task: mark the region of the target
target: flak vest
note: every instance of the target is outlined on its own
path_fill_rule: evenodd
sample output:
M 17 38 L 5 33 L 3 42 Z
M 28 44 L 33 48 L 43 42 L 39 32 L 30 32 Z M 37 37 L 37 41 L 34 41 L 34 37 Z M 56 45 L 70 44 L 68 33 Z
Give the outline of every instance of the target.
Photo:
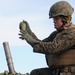
M 71 49 L 69 50 L 65 51 L 67 52 L 62 53 L 59 55 L 53 54 L 55 55 L 51 54 L 53 55 L 46 55 L 47 62 L 48 66 L 58 66 L 58 67 L 62 66 L 75 65 L 75 49 Z
M 49 66 L 64 66 L 71 65 L 75 65 L 75 45 L 74 47 L 68 50 L 67 50 L 64 52 L 60 54 L 49 54 L 45 55 L 47 64 Z M 53 40 L 54 39 L 57 34 L 57 32 L 56 32 L 52 35 Z M 73 27 L 75 28 L 75 25 L 72 24 L 70 28 L 74 28 Z M 55 36 L 53 37 L 54 34 Z

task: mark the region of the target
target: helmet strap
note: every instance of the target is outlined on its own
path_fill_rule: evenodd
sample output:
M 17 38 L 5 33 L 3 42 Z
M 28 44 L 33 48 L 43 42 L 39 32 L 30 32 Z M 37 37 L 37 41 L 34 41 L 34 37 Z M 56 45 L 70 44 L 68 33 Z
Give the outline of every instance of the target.
M 64 26 L 67 22 L 66 21 L 62 21 L 63 24 L 62 25 L 60 28 L 61 29 L 57 29 L 58 31 L 59 32 L 63 30 L 64 30 Z

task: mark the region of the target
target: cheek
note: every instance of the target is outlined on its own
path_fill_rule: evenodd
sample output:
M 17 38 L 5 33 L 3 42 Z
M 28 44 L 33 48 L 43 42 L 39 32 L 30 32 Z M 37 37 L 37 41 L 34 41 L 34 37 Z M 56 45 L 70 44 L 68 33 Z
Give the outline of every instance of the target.
M 59 21 L 57 22 L 59 26 L 63 26 L 61 25 L 63 24 L 61 20 L 57 20 Z
M 58 25 L 61 26 L 62 24 L 62 22 L 58 22 Z

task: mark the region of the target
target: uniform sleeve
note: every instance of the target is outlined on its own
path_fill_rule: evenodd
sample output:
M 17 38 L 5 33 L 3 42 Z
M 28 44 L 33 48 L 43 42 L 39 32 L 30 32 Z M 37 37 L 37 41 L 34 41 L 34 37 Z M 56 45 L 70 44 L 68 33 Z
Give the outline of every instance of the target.
M 62 33 L 58 33 L 55 38 L 54 38 L 52 42 L 49 41 L 47 42 L 40 41 L 39 43 L 34 45 L 33 50 L 35 52 L 47 54 L 56 53 L 62 52 L 70 48 L 75 45 L 75 29 L 73 30 L 71 30 L 67 32 Z

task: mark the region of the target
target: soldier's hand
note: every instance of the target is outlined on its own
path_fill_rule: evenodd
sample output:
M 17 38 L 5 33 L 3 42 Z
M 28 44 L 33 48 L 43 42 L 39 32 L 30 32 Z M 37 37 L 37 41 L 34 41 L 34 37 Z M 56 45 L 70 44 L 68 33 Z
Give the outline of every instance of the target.
M 24 39 L 32 46 L 36 43 L 38 43 L 38 41 L 32 38 L 29 33 L 25 30 L 26 31 L 21 30 L 19 35 L 22 36 L 18 38 L 23 39 Z

